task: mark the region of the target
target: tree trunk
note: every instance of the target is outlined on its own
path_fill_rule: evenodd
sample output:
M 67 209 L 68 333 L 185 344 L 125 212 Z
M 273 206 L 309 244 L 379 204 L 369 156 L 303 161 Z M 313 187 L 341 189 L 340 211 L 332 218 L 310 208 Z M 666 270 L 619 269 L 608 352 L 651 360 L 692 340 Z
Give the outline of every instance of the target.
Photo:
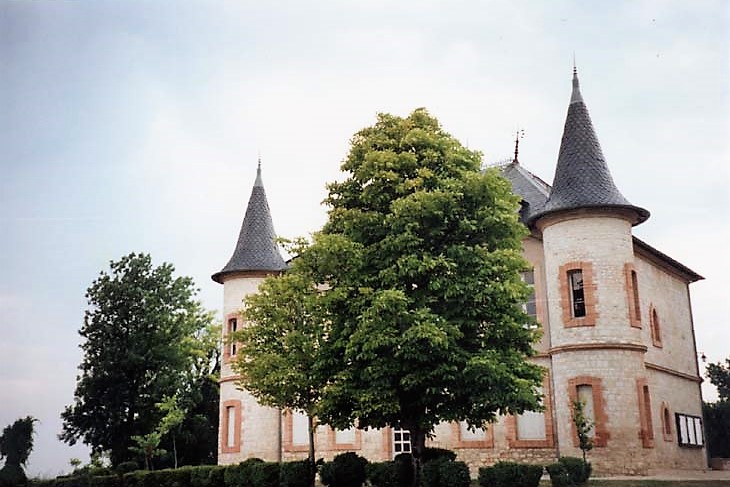
M 426 432 L 420 428 L 415 426 L 409 427 L 411 446 L 411 450 L 413 470 L 413 480 L 412 487 L 419 487 L 421 482 L 422 472 L 422 459 L 425 448 Z
M 174 458 L 174 468 L 177 469 L 178 467 L 178 459 L 177 455 L 176 442 L 175 435 L 176 434 L 172 433 L 173 452 Z
M 312 416 L 308 414 L 308 423 L 309 449 L 308 456 L 310 472 L 309 473 L 309 481 L 310 487 L 315 487 L 316 469 L 316 464 L 314 442 L 314 438 L 316 427 L 315 421 Z

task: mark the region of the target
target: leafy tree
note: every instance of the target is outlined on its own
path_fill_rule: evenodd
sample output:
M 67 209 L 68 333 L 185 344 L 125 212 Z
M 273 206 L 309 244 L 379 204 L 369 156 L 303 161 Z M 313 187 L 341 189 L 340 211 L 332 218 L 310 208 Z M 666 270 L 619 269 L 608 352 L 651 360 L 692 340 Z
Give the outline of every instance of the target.
M 22 467 L 25 465 L 33 448 L 33 441 L 34 423 L 38 420 L 30 416 L 16 420 L 13 424 L 4 428 L 0 440 L 0 459 L 5 459 L 5 465 L 0 471 L 0 485 L 19 485 L 25 483 L 26 477 Z
M 376 124 L 354 135 L 350 152 L 342 167 L 347 179 L 329 185 L 329 219 L 322 231 L 299 257 L 322 289 L 319 302 L 327 319 L 326 339 L 321 345 L 318 368 L 329 373 L 316 408 L 322 421 L 342 429 L 355 424 L 363 428 L 401 427 L 410 431 L 417 486 L 425 440 L 440 421 L 465 421 L 475 428 L 495 419 L 497 414 L 515 414 L 540 408 L 538 388 L 544 372 L 526 360 L 538 335 L 535 323 L 521 309 L 529 291 L 519 276 L 528 266 L 521 254 L 521 241 L 527 232 L 518 220 L 518 198 L 513 195 L 509 183 L 494 170 L 480 171 L 481 155 L 466 148 L 446 132 L 423 108 L 404 118 L 381 113 Z
M 149 255 L 132 253 L 110 264 L 110 271 L 102 271 L 86 292 L 88 304 L 80 334 L 84 340 L 81 346 L 84 356 L 77 381 L 74 403 L 66 407 L 62 414 L 63 428 L 60 438 L 71 445 L 80 440 L 91 446 L 94 452 L 109 451 L 113 466 L 132 458 L 133 436 L 141 436 L 153 430 L 164 414 L 154 406 L 167 396 L 184 395 L 190 388 L 191 378 L 199 365 L 202 346 L 199 337 L 213 319 L 194 298 L 196 291 L 190 277 L 173 277 L 174 267 L 166 262 L 155 268 Z
M 721 361 L 715 364 L 711 363 L 706 366 L 706 374 L 711 383 L 716 386 L 720 400 L 725 401 L 730 400 L 730 358 L 726 358 L 724 366 Z
M 719 395 L 719 400 L 713 403 L 704 402 L 703 409 L 705 421 L 705 429 L 707 436 L 707 441 L 710 457 L 730 458 L 730 358 L 726 358 L 724 366 L 721 362 L 707 365 L 706 372 L 711 383 L 717 387 Z
M 308 416 L 310 484 L 314 485 L 316 469 L 315 464 L 314 438 L 316 409 L 324 383 L 323 375 L 318 369 L 318 362 L 323 342 L 326 336 L 318 298 L 319 291 L 314 287 L 313 280 L 300 259 L 295 259 L 289 271 L 284 275 L 267 279 L 260 286 L 257 294 L 248 297 L 243 314 L 245 321 L 250 324 L 230 338 L 240 343 L 234 368 L 240 376 L 239 384 L 254 395 L 262 404 L 303 413 Z M 306 245 L 303 241 L 297 241 L 290 250 L 296 254 L 302 253 Z
M 593 447 L 593 440 L 591 434 L 594 428 L 594 422 L 587 418 L 585 414 L 585 403 L 579 399 L 572 402 L 572 419 L 575 426 L 577 435 L 579 440 L 579 446 L 582 452 L 583 462 L 586 463 L 586 455 Z

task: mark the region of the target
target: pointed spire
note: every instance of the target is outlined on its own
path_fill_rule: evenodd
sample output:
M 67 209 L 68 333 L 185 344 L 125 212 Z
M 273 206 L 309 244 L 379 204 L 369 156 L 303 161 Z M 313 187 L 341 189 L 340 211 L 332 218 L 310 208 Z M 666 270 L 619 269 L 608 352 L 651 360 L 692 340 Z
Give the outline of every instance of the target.
M 223 283 L 226 276 L 233 273 L 252 271 L 280 272 L 286 269 L 287 265 L 281 256 L 276 241 L 276 236 L 261 176 L 260 157 L 259 159 L 256 178 L 241 227 L 236 247 L 229 261 L 221 271 L 213 275 L 212 279 L 219 283 Z
M 618 209 L 628 214 L 634 225 L 641 223 L 649 217 L 649 212 L 642 208 L 634 206 L 622 195 L 615 185 L 603 155 L 600 144 L 596 135 L 586 106 L 580 92 L 577 71 L 574 65 L 572 85 L 573 86 L 554 178 L 551 193 L 543 208 L 528 218 L 532 224 L 545 215 L 564 211 L 589 208 Z

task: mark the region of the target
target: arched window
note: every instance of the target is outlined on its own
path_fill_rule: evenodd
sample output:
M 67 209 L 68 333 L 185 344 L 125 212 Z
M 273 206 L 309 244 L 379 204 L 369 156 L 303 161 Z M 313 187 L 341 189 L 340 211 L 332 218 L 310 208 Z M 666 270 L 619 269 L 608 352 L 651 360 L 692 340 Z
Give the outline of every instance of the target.
M 662 431 L 664 440 L 669 442 L 673 441 L 672 432 L 672 418 L 667 403 L 662 403 L 661 410 Z

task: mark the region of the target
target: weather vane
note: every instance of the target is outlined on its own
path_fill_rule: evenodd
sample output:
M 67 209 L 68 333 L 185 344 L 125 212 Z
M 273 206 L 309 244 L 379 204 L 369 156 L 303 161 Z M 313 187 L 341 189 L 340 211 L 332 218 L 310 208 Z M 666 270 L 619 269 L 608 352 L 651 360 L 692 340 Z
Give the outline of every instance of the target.
M 523 129 L 517 129 L 515 135 L 515 143 L 514 158 L 513 162 L 517 164 L 518 164 L 519 140 L 522 138 L 524 138 L 525 132 Z

